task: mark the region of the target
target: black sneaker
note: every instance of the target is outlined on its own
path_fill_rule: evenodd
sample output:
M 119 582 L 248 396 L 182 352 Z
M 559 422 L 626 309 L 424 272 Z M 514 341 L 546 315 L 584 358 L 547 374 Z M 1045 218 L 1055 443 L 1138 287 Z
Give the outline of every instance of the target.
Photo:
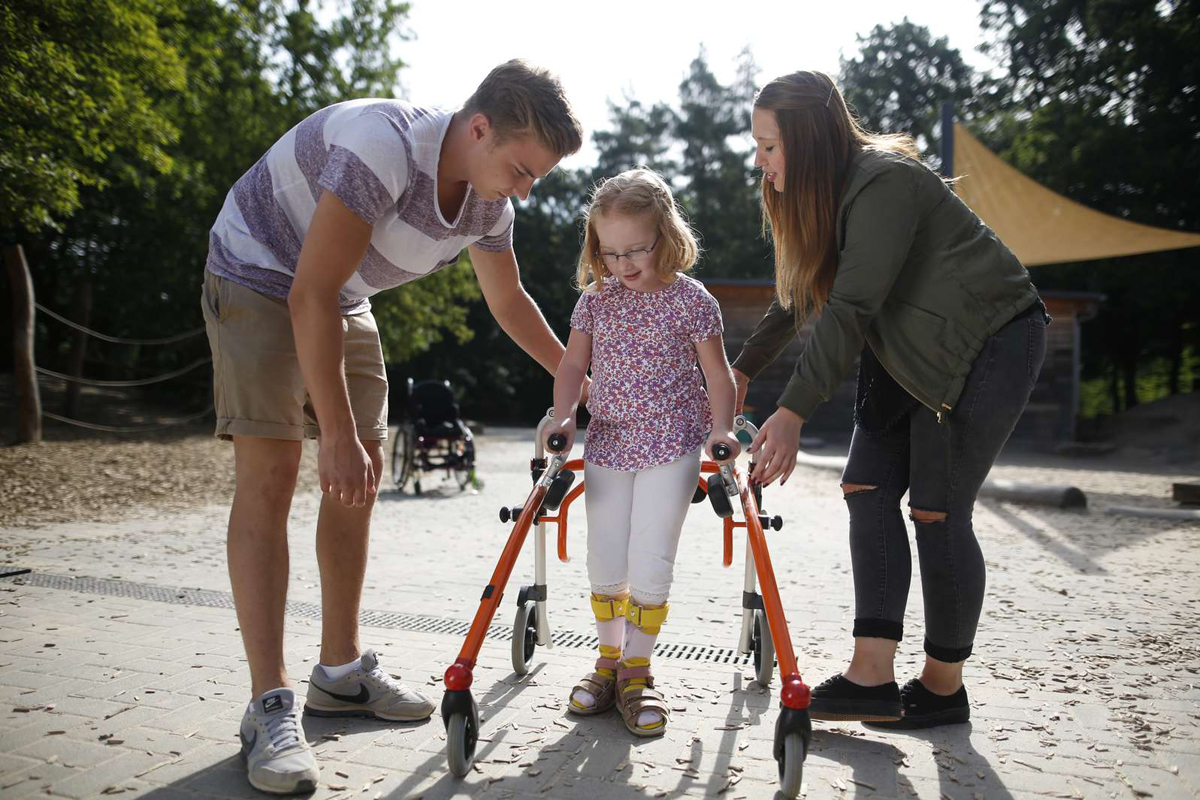
M 871 687 L 858 685 L 839 674 L 826 680 L 812 690 L 810 697 L 809 714 L 812 719 L 832 721 L 891 721 L 900 719 L 902 706 L 899 688 L 894 681 Z
M 901 719 L 889 722 L 881 721 L 872 723 L 878 727 L 892 729 L 919 729 L 951 724 L 957 724 L 969 722 L 970 710 L 967 692 L 964 686 L 950 696 L 938 695 L 927 689 L 916 677 L 905 684 L 900 691 L 903 708 L 903 715 Z

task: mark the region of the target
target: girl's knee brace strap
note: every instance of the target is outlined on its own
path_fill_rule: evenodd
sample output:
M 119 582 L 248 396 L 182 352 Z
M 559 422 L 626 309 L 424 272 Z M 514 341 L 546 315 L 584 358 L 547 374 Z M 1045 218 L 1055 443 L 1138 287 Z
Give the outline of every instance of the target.
M 591 596 L 591 604 L 594 614 L 598 620 L 605 621 L 625 616 L 627 599 L 623 598 L 599 598 L 594 592 Z
M 630 600 L 626 604 L 626 617 L 633 625 L 646 633 L 657 633 L 667 617 L 669 608 L 669 603 L 657 608 L 647 608 Z

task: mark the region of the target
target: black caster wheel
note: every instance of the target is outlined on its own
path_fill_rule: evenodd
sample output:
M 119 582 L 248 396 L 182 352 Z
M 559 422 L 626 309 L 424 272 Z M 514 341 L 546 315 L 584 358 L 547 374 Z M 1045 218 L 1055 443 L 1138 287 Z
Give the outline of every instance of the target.
M 718 517 L 725 518 L 731 517 L 734 513 L 730 497 L 726 492 L 720 473 L 714 473 L 707 478 L 708 490 L 708 497 L 713 508 Z
M 513 668 L 515 673 L 522 676 L 527 674 L 537 645 L 536 612 L 536 605 L 532 604 L 526 605 L 521 603 L 517 608 L 513 626 L 512 646 L 511 651 Z
M 556 511 L 564 500 L 575 479 L 575 473 L 569 470 L 563 470 L 555 477 L 547 491 L 542 507 L 546 511 Z
M 460 778 L 465 777 L 470 771 L 473 763 L 478 734 L 476 728 L 466 714 L 460 713 L 454 713 L 446 720 L 447 744 L 447 755 L 448 767 L 453 775 Z
M 414 483 L 414 493 L 418 496 L 422 494 L 422 488 L 420 480 L 416 480 Z
M 760 609 L 754 611 L 754 623 L 752 639 L 753 655 L 756 682 L 763 686 L 770 685 L 773 676 L 775 653 L 769 625 L 764 611 Z
M 780 782 L 780 791 L 783 796 L 790 799 L 799 798 L 803 783 L 803 765 L 806 754 L 806 745 L 803 736 L 799 733 L 790 733 L 784 739 L 781 758 L 778 763 L 778 767 Z

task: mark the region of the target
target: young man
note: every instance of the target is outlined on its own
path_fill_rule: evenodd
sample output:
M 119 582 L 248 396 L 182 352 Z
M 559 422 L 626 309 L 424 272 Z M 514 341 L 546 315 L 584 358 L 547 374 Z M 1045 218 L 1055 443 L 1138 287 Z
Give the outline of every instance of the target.
M 250 783 L 264 792 L 287 793 L 314 790 L 319 773 L 302 731 L 283 656 L 284 609 L 288 574 L 287 523 L 304 437 L 318 437 L 322 500 L 316 534 L 323 607 L 320 664 L 313 669 L 304 710 L 319 715 L 366 715 L 388 720 L 425 720 L 435 707 L 428 697 L 397 682 L 379 667 L 373 651 L 360 652 L 357 621 L 367 555 L 371 509 L 383 469 L 382 441 L 387 437 L 387 385 L 378 333 L 367 297 L 451 265 L 466 246 L 484 297 L 497 322 L 521 348 L 553 374 L 564 349 L 521 284 L 512 247 L 513 195 L 525 200 L 535 182 L 581 146 L 582 131 L 555 76 L 515 59 L 494 69 L 460 111 L 452 112 L 391 100 L 354 100 L 322 109 L 289 131 L 233 187 L 211 232 L 202 304 L 214 360 L 217 436 L 234 442 L 236 488 L 228 530 L 229 571 L 252 681 L 252 698 L 240 730 Z

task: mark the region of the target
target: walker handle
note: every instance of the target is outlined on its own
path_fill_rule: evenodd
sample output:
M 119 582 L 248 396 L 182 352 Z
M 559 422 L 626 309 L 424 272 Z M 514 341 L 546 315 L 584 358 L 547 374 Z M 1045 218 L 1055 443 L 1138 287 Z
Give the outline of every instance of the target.
M 557 433 L 550 436 L 548 440 L 548 447 L 552 452 L 560 453 L 566 448 L 566 438 L 564 434 Z
M 727 444 L 719 443 L 713 446 L 713 455 L 716 460 L 721 461 L 729 459 L 732 452 L 730 447 Z

